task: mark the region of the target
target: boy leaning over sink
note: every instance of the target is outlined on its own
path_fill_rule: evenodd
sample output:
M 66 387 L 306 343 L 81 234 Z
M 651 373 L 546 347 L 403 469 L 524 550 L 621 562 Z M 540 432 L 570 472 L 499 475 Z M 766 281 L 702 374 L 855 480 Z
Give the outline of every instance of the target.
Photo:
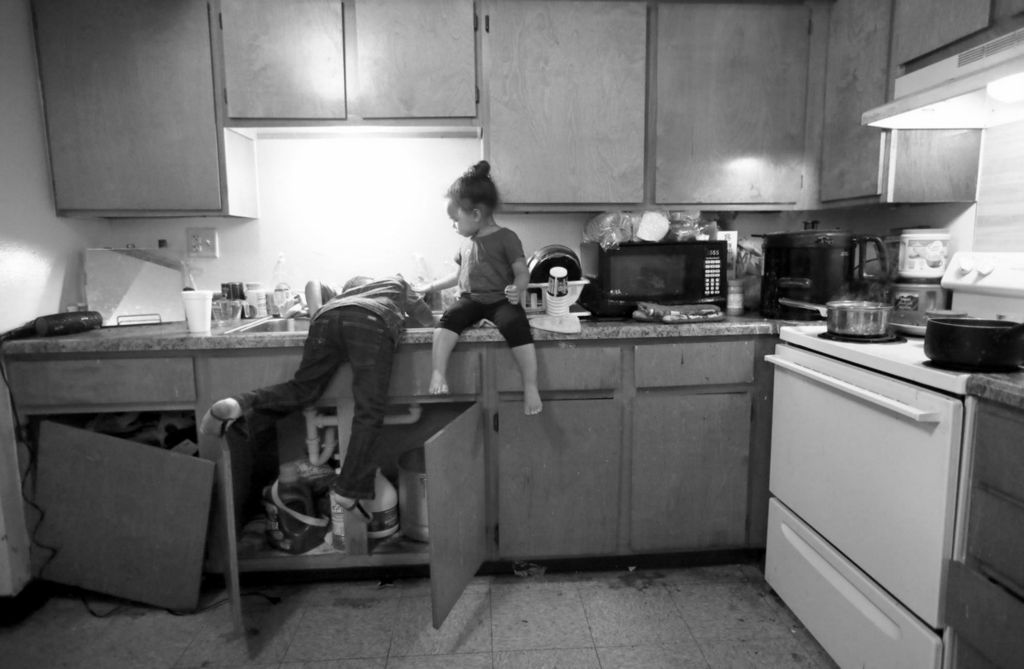
M 266 469 L 272 468 L 276 475 L 276 421 L 289 413 L 311 406 L 323 392 L 340 366 L 346 362 L 352 364 L 354 413 L 350 440 L 340 474 L 331 483 L 331 500 L 368 523 L 370 516 L 360 501 L 374 499 L 374 478 L 377 467 L 376 443 L 383 423 L 394 354 L 405 327 L 432 327 L 431 309 L 400 275 L 375 280 L 368 277 L 353 277 L 339 290 L 327 284 L 311 281 L 305 288 L 312 321 L 299 366 L 291 380 L 218 400 L 205 413 L 200 423 L 200 432 L 221 437 L 232 422 L 244 417 L 247 422 L 249 443 Z

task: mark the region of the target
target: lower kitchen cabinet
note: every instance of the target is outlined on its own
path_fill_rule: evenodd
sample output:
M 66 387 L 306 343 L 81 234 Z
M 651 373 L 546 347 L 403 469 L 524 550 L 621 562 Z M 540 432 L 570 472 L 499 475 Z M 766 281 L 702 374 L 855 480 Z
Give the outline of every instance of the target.
M 242 508 L 261 493 L 251 488 L 255 459 L 244 442 L 199 435 L 199 455 L 216 465 L 213 508 L 204 569 L 225 575 L 238 626 L 242 624 L 239 585 L 241 573 L 430 565 L 435 624 L 439 625 L 483 562 L 498 560 L 574 558 L 760 547 L 767 518 L 767 436 L 770 431 L 765 365 L 757 362 L 774 340 L 773 336 L 736 336 L 538 341 L 539 383 L 545 407 L 539 416 L 523 415 L 521 378 L 505 342 L 463 343 L 451 355 L 448 378 L 452 394 L 441 398 L 429 394 L 430 345 L 404 344 L 396 355 L 389 394 L 397 409 L 416 403 L 423 409 L 419 421 L 404 438 L 426 450 L 429 545 L 397 537 L 374 542 L 354 528 L 347 553 L 325 548 L 298 556 L 271 550 L 245 532 Z M 176 409 L 194 412 L 197 420 L 216 399 L 290 379 L 301 360 L 302 349 L 294 344 L 210 349 L 111 353 L 101 342 L 97 353 L 3 355 L 17 409 L 27 420 L 65 413 Z M 343 365 L 317 404 L 326 413 L 350 408 L 351 370 Z M 295 414 L 279 424 L 279 447 L 286 456 L 305 446 L 301 417 Z M 397 441 L 385 446 L 396 453 L 406 447 Z
M 498 553 L 501 558 L 558 557 L 613 554 L 617 547 L 621 440 L 622 424 L 620 403 L 613 399 L 545 400 L 542 414 L 524 416 L 521 400 L 500 400 L 495 424 L 498 472 Z
M 701 394 L 657 390 L 638 393 L 634 405 L 633 417 L 630 507 L 630 547 L 634 553 L 739 548 L 747 544 L 748 472 L 751 425 L 751 398 L 748 392 Z
M 949 583 L 946 604 L 946 619 L 953 631 L 954 643 L 953 667 L 981 667 L 999 669 L 1018 667 L 1024 654 L 1024 590 L 1024 492 L 1024 454 L 1020 436 L 1024 431 L 1024 420 L 1019 411 L 983 399 L 978 404 L 969 464 L 966 497 L 966 528 L 957 540 L 963 547 L 961 557 L 949 563 Z

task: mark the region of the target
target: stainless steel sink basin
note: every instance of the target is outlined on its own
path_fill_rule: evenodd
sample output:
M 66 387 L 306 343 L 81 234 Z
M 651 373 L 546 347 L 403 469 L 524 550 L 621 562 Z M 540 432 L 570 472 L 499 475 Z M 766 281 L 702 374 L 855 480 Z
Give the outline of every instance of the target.
M 268 317 L 244 324 L 225 331 L 224 335 L 251 334 L 301 333 L 308 332 L 310 324 L 309 318 L 284 318 Z

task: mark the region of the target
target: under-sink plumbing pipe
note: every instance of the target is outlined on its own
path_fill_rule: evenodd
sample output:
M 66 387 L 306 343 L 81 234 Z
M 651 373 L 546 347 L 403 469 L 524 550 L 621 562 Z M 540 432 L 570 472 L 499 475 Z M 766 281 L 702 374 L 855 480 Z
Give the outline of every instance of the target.
M 354 403 L 350 401 L 338 401 L 337 414 L 320 414 L 314 406 L 303 410 L 306 426 L 306 437 L 307 455 L 311 464 L 322 465 L 327 463 L 337 447 L 342 459 L 351 435 L 351 425 L 354 412 Z M 384 417 L 383 425 L 403 425 L 417 423 L 422 414 L 422 407 L 418 404 L 410 404 L 405 412 L 398 414 L 389 414 Z M 323 430 L 323 440 L 319 432 Z

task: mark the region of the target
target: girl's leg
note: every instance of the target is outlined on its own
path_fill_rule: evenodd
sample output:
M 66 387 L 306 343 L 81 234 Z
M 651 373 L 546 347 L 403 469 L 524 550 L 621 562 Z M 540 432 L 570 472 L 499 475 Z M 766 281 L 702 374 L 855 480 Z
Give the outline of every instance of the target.
M 506 340 L 519 368 L 523 381 L 524 403 L 524 414 L 533 415 L 541 413 L 542 405 L 537 382 L 537 358 L 528 319 L 521 305 L 512 305 L 506 301 L 495 305 L 490 316 Z
M 537 361 L 534 343 L 530 343 L 510 348 L 511 352 L 518 365 L 523 381 L 524 403 L 524 414 L 533 415 L 541 413 L 542 409 L 542 404 L 537 383 Z
M 449 390 L 446 378 L 446 374 L 450 355 L 456 344 L 461 332 L 481 319 L 485 317 L 485 307 L 471 300 L 465 293 L 462 297 L 442 315 L 438 328 L 434 329 L 432 348 L 432 373 L 429 388 L 430 393 L 436 395 L 447 394 Z
M 432 371 L 429 389 L 430 394 L 438 395 L 448 394 L 449 390 L 446 379 L 446 372 L 450 355 L 458 340 L 460 334 L 444 328 L 436 328 L 433 333 L 432 352 Z

